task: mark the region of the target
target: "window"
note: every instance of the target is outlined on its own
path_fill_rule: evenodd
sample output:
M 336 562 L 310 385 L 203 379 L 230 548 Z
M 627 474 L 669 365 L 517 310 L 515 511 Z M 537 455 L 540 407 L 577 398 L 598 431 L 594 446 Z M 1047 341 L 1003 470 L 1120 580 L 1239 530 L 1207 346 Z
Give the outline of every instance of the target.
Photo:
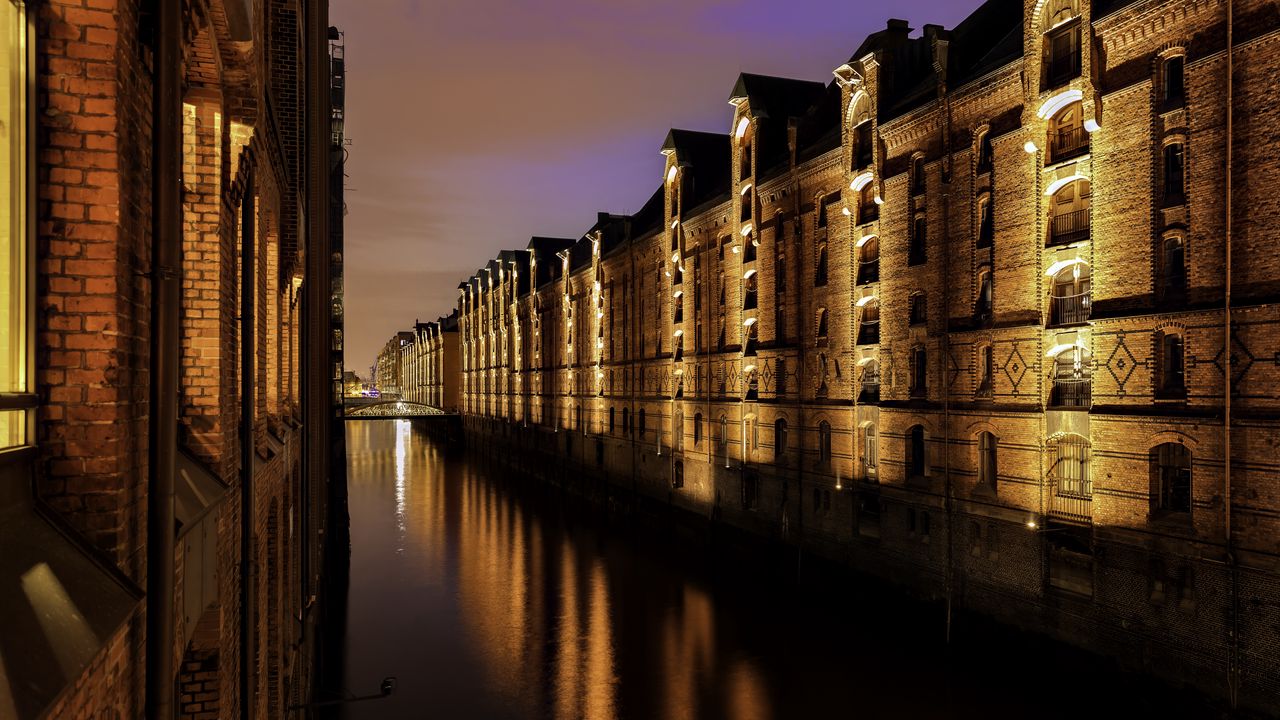
M 992 491 L 996 491 L 997 481 L 997 450 L 998 440 L 995 435 L 989 432 L 981 432 L 978 438 L 978 479 L 979 485 Z
M 910 242 L 908 264 L 911 265 L 917 265 L 924 264 L 927 259 L 927 222 L 925 217 L 922 215 L 915 218 Z
M 777 419 L 774 424 L 774 458 L 775 462 L 784 458 L 786 454 L 787 442 L 787 423 L 785 419 Z
M 753 192 L 749 185 L 747 189 L 740 194 L 740 224 L 746 224 L 751 222 L 753 215 Z
M 924 157 L 915 157 L 912 162 L 911 178 L 913 194 L 917 195 L 924 194 L 926 187 L 926 183 L 924 161 Z
M 702 437 L 702 433 L 703 417 L 701 413 L 695 413 L 693 433 L 695 447 L 699 447 Z
M 1078 12 L 1072 7 L 1073 3 L 1056 3 L 1061 8 L 1056 12 L 1049 12 L 1051 5 L 1045 8 L 1045 21 L 1047 28 L 1043 42 L 1042 91 L 1062 86 L 1081 74 L 1081 51 L 1082 27 Z
M 1176 142 L 1165 145 L 1163 151 L 1163 207 L 1172 207 L 1185 204 L 1185 167 L 1184 144 Z
M 752 145 L 750 137 L 744 135 L 741 141 L 740 152 L 740 173 L 739 177 L 740 181 L 750 178 L 753 170 L 753 158 Z
M 608 418 L 608 425 L 610 434 L 614 433 L 615 429 L 615 408 L 611 406 L 609 409 Z
M 623 408 L 622 415 L 622 426 L 624 434 L 630 434 L 631 430 L 631 418 L 629 408 Z
M 818 432 L 818 464 L 825 466 L 830 464 L 832 456 L 831 429 L 830 423 L 825 420 L 819 423 Z
M 684 483 L 684 469 L 683 462 L 679 460 L 674 462 L 672 483 L 673 489 L 679 489 L 683 487 Z
M 780 297 L 786 292 L 787 288 L 786 257 L 780 253 L 775 260 L 774 279 L 776 292 Z
M 828 337 L 828 333 L 827 310 L 824 308 L 820 308 L 817 313 L 816 336 L 818 341 L 821 343 L 826 341 Z
M 924 428 L 918 424 L 910 428 L 907 434 L 906 456 L 905 460 L 908 478 L 922 478 L 926 475 L 925 442 Z
M 724 271 L 722 269 L 718 271 L 718 303 L 721 307 L 725 305 L 726 293 L 726 287 Z
M 993 204 L 991 198 L 989 196 L 982 198 L 979 202 L 979 228 L 976 246 L 979 248 L 988 248 L 992 246 L 994 237 Z
M 0 63 L 4 72 L 0 76 L 0 126 L 4 131 L 0 139 L 0 201 L 5 203 L 0 211 L 0 409 L 0 450 L 29 444 L 32 430 L 30 419 L 37 401 L 30 384 L 28 303 L 30 290 L 26 281 L 33 258 L 30 252 L 29 232 L 27 143 L 29 88 L 26 52 L 26 16 L 20 4 L 0 1 Z
M 819 196 L 817 199 L 817 219 L 816 228 L 826 228 L 828 224 L 828 197 Z
M 758 400 L 759 394 L 759 377 L 757 372 L 751 371 L 748 376 L 746 396 L 746 400 L 751 401 Z M 751 351 L 749 354 L 754 355 L 754 337 L 748 340 L 751 344 Z
M 1083 107 L 1081 103 L 1075 102 L 1062 109 L 1050 120 L 1047 141 L 1049 152 L 1046 163 L 1058 163 L 1081 156 L 1089 152 L 1090 138 L 1084 127 Z
M 759 486 L 758 476 L 753 472 L 748 472 L 743 475 L 742 494 L 742 500 L 743 508 L 749 510 L 755 510 L 758 504 Z
M 909 324 L 913 326 L 924 325 L 927 321 L 927 298 L 926 293 L 921 290 L 912 294 L 909 299 Z
M 879 304 L 877 300 L 872 300 L 864 305 L 861 309 L 857 340 L 857 344 L 877 344 L 880 340 Z
M 1161 299 L 1167 302 L 1185 303 L 1187 293 L 1187 283 L 1185 251 L 1185 244 L 1182 236 L 1172 236 L 1164 239 L 1161 244 L 1159 276 Z
M 914 398 L 924 398 L 927 394 L 927 350 L 920 345 L 911 350 L 910 359 L 910 395 Z
M 1053 383 L 1049 407 L 1060 408 L 1089 408 L 1091 399 L 1090 357 L 1087 348 L 1077 345 L 1061 351 L 1053 358 Z
M 858 257 L 859 261 L 856 281 L 858 285 L 877 282 L 879 278 L 879 263 L 878 238 L 873 236 L 864 240 L 858 250 Z
M 855 141 L 854 172 L 868 167 L 872 164 L 873 152 L 872 123 L 869 119 L 857 125 L 854 130 Z
M 994 362 L 993 345 L 985 344 L 978 348 L 978 369 L 979 373 L 976 393 L 981 396 L 991 397 L 993 390 Z
M 1192 456 L 1190 451 L 1181 443 L 1164 443 L 1152 449 L 1150 453 L 1151 479 L 1151 499 L 1153 512 L 1164 513 L 1191 513 L 1192 479 Z
M 859 190 L 858 207 L 859 224 L 863 224 L 871 222 L 878 219 L 879 213 L 879 206 L 875 201 L 875 197 L 874 182 L 868 182 Z
M 1091 183 L 1086 179 L 1077 179 L 1066 184 L 1056 191 L 1051 200 L 1051 213 L 1049 245 L 1063 245 L 1088 240 L 1090 236 Z
M 1050 475 L 1055 497 L 1090 498 L 1092 493 L 1090 470 L 1090 446 L 1088 440 L 1079 435 L 1070 434 L 1059 437 L 1050 444 L 1054 459 Z
M 758 343 L 758 322 L 752 322 L 744 327 L 744 339 L 743 348 L 744 356 L 751 357 L 756 355 Z
M 638 429 L 640 437 L 643 440 L 646 429 L 646 420 L 645 411 L 643 408 L 637 411 L 638 425 Z
M 877 473 L 878 463 L 878 449 L 876 428 L 874 424 L 870 424 L 865 427 L 863 439 L 864 440 L 863 457 L 864 476 L 868 479 L 874 479 Z
M 743 307 L 744 310 L 753 310 L 757 308 L 758 304 L 757 296 L 758 284 L 758 275 L 753 271 L 748 273 L 743 283 L 743 290 L 744 294 Z
M 1057 326 L 1084 323 L 1089 319 L 1091 307 L 1091 281 L 1089 264 L 1082 262 L 1076 262 L 1057 273 L 1053 278 L 1051 293 L 1050 324 Z
M 1172 332 L 1159 332 L 1157 336 L 1159 357 L 1156 397 L 1173 398 L 1185 398 L 1187 390 L 1185 380 L 1184 347 L 1182 335 Z
M 880 378 L 878 362 L 873 359 L 866 362 L 862 367 L 860 380 L 861 390 L 858 398 L 860 402 L 869 403 L 879 402 L 880 396 Z
M 993 152 L 991 141 L 991 132 L 982 132 L 978 145 L 978 157 L 976 170 L 978 174 L 982 174 L 990 172 L 992 168 Z
M 975 321 L 981 325 L 989 325 L 993 319 L 993 286 L 990 268 L 984 268 L 979 271 L 978 282 L 978 296 L 975 305 Z
M 1185 102 L 1184 75 L 1184 69 L 1185 57 L 1178 55 L 1164 59 L 1161 70 L 1161 92 L 1164 109 L 1169 109 L 1182 106 Z
M 728 424 L 726 416 L 720 416 L 719 421 L 719 433 L 717 439 L 717 446 L 719 450 L 724 456 L 727 467 L 728 457 Z
M 824 241 L 817 245 L 814 281 L 814 286 L 826 286 L 828 279 L 828 260 L 827 245 Z

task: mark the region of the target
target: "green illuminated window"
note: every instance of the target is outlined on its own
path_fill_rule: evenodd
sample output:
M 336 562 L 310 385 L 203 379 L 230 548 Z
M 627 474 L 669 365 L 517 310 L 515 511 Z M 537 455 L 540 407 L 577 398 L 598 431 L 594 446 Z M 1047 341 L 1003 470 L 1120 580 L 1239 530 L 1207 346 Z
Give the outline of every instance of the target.
M 28 414 L 35 402 L 29 388 L 28 338 L 30 329 L 29 318 L 28 175 L 27 122 L 29 86 L 27 81 L 28 67 L 27 20 L 24 5 L 16 0 L 0 0 L 0 124 L 0 198 L 6 198 L 0 208 L 0 449 L 27 444 L 29 427 Z

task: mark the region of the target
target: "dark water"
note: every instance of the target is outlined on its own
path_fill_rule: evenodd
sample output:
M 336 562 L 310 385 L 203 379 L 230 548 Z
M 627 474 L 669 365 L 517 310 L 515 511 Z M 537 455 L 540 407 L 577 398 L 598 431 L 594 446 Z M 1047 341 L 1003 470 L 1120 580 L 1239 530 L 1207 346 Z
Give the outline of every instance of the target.
M 345 647 L 346 689 L 356 694 L 375 692 L 384 675 L 399 678 L 393 697 L 347 706 L 348 718 L 969 718 L 1195 717 L 1203 714 L 1193 702 L 1180 702 L 1170 715 L 1168 694 L 1140 683 L 1106 674 L 1105 662 L 972 620 L 956 623 L 957 643 L 943 644 L 943 613 L 938 605 L 917 605 L 867 587 L 797 587 L 794 568 L 703 551 L 704 542 L 670 532 L 606 521 L 551 492 L 502 475 L 483 459 L 440 448 L 401 420 L 348 422 L 351 561 Z

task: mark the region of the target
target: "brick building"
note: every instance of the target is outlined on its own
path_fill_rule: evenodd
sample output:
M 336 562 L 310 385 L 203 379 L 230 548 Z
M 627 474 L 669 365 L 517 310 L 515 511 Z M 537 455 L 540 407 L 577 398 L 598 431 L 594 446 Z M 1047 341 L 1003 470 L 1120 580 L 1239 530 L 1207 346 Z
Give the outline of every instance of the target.
M 0 608 L 7 618 L 0 639 L 0 717 L 284 717 L 288 706 L 309 700 L 319 563 L 328 489 L 342 469 L 330 465 L 331 403 L 330 106 L 331 77 L 326 2 L 207 0 L 159 3 L 136 0 L 0 0 L 4 182 L 6 206 L 0 244 L 0 539 Z
M 412 343 L 414 335 L 413 331 L 399 331 L 389 339 L 375 359 L 374 378 L 381 396 L 392 398 L 400 398 L 402 394 L 402 385 L 408 384 L 409 380 L 404 374 L 404 365 L 408 348 Z
M 458 377 L 459 349 L 457 312 L 427 323 L 415 323 L 412 340 L 401 348 L 401 386 L 403 400 L 426 405 L 450 412 L 457 412 L 459 389 L 458 382 L 446 383 L 445 377 Z
M 900 582 L 922 596 L 1081 644 L 1137 669 L 1272 711 L 1280 688 L 1280 565 L 1280 468 L 1272 451 L 1280 442 L 1280 356 L 1274 353 L 1280 326 L 1277 206 L 1268 190 L 1275 174 L 1280 15 L 1264 1 L 1174 3 L 1143 0 L 990 0 L 952 30 L 928 24 L 917 36 L 901 20 L 868 37 L 827 84 L 744 74 L 734 84 L 729 135 L 671 130 L 661 186 L 635 216 L 601 215 L 581 239 L 533 238 L 524 250 L 504 252 L 459 285 L 460 368 L 461 408 L 472 441 L 598 480 L 588 491 L 637 494 Z

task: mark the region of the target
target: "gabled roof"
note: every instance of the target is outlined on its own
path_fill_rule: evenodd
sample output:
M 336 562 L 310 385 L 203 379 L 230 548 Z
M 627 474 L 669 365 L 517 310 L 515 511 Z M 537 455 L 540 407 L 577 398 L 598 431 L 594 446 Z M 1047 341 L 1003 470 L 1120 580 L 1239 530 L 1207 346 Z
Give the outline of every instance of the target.
M 631 216 L 630 236 L 635 239 L 662 229 L 664 224 L 664 188 L 659 186 L 638 212 Z M 725 171 L 725 190 L 727 193 L 727 183 L 728 167 L 727 160 L 724 164 Z M 727 136 L 720 136 L 725 138 L 724 146 L 727 152 Z M 696 204 L 691 204 L 689 208 L 696 207 Z
M 770 175 L 789 164 L 788 125 L 792 117 L 799 121 L 812 113 L 824 100 L 827 86 L 820 82 L 743 73 L 739 75 L 730 100 L 746 100 L 757 123 L 754 146 L 758 176 Z
M 532 251 L 536 265 L 537 278 L 533 278 L 535 288 L 540 287 L 560 277 L 561 264 L 557 254 L 567 249 L 573 245 L 576 240 L 565 238 L 557 238 L 537 236 L 531 238 L 526 248 Z
M 663 152 L 674 152 L 677 162 L 687 169 L 684 188 L 684 210 L 687 212 L 713 199 L 726 195 L 730 188 L 731 158 L 731 140 L 729 135 L 671 128 L 662 147 Z M 657 221 L 661 224 L 663 209 L 662 187 L 658 191 Z

